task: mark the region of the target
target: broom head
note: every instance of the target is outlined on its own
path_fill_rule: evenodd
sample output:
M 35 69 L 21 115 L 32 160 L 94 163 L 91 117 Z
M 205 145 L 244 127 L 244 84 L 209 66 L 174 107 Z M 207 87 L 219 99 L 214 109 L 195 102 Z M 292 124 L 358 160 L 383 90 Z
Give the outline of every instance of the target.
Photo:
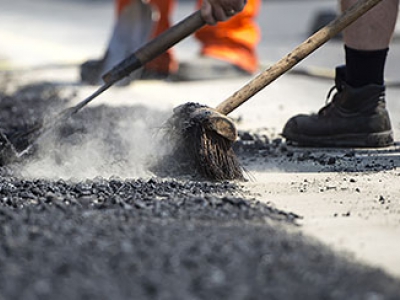
M 168 124 L 170 137 L 174 144 L 174 152 L 178 153 L 180 157 L 187 161 L 191 161 L 190 165 L 194 170 L 207 179 L 218 181 L 229 180 L 244 180 L 242 168 L 232 148 L 232 146 L 238 135 L 237 130 L 233 122 L 226 116 L 219 113 L 213 109 L 206 106 L 191 102 L 182 105 L 174 109 L 174 115 L 169 119 Z

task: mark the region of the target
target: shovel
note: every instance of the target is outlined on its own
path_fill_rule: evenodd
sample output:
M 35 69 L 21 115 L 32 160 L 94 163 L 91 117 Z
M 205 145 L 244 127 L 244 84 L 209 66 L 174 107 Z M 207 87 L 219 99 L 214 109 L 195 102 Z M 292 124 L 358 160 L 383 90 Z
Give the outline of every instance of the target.
M 144 65 L 164 52 L 202 27 L 206 24 L 202 18 L 200 9 L 187 17 L 141 47 L 102 76 L 103 84 L 93 93 L 85 99 L 74 106 L 66 109 L 47 122 L 40 126 L 35 127 L 25 132 L 18 134 L 18 139 L 23 139 L 30 142 L 22 151 L 17 151 L 16 148 L 0 129 L 0 164 L 2 165 L 16 161 L 20 161 L 31 152 L 34 146 L 45 136 L 58 125 L 64 122 L 117 82 L 144 66 Z

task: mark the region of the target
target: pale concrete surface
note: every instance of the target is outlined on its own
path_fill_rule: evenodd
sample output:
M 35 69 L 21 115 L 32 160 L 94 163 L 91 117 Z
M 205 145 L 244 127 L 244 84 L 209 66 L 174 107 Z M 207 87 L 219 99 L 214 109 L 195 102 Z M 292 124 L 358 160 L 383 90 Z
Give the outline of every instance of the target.
M 383 172 L 359 173 L 321 173 L 302 169 L 286 172 L 278 166 L 273 166 L 267 161 L 257 161 L 257 166 L 250 166 L 254 181 L 244 184 L 251 194 L 257 194 L 258 199 L 269 202 L 282 209 L 295 212 L 303 217 L 301 230 L 341 252 L 346 253 L 365 263 L 382 268 L 389 273 L 400 278 L 400 195 L 397 187 L 400 173 L 397 169 Z M 100 56 L 107 42 L 113 22 L 113 12 L 112 3 L 103 1 L 93 3 L 76 1 L 68 2 L 41 0 L 18 0 L 12 1 L 0 0 L 0 46 L 1 56 L 0 65 L 3 70 L 13 70 L 22 82 L 50 80 L 77 91 L 76 101 L 80 101 L 94 91 L 93 87 L 79 85 L 77 64 L 87 59 Z M 241 116 L 243 120 L 239 127 L 243 129 L 270 128 L 278 134 L 288 118 L 297 113 L 315 111 L 324 103 L 326 94 L 333 83 L 329 80 L 306 76 L 297 76 L 288 74 L 273 83 L 232 114 L 235 118 Z M 244 79 L 180 83 L 152 81 L 136 82 L 125 88 L 112 88 L 91 104 L 127 105 L 139 103 L 164 109 L 171 109 L 180 104 L 191 101 L 214 106 L 233 93 L 250 79 Z M 264 65 L 278 60 L 306 38 L 308 27 L 317 10 L 336 6 L 336 1 L 266 1 L 258 20 L 264 34 L 259 49 L 260 59 Z M 342 63 L 342 45 L 336 41 L 332 41 L 300 64 L 299 68 L 322 68 L 324 71 Z M 400 89 L 390 85 L 388 89 L 388 102 L 396 139 L 399 140 L 400 116 L 399 103 Z M 390 80 L 397 82 L 400 78 L 398 71 L 400 62 L 399 44 L 395 40 L 389 58 L 387 73 Z M 198 47 L 194 39 L 189 38 L 176 47 L 176 54 L 182 60 L 195 58 Z M 376 204 L 376 199 L 381 193 L 390 198 L 394 209 L 390 214 Z M 174 16 L 177 20 L 188 14 L 193 8 L 193 2 L 181 3 Z M 343 185 L 343 178 L 355 176 L 362 193 L 356 193 L 354 188 Z M 329 187 L 329 182 L 334 182 L 338 188 L 321 194 L 318 189 Z M 341 217 L 350 207 L 355 214 L 350 217 Z M 300 193 L 299 189 L 307 180 L 309 189 Z M 398 151 L 392 158 L 399 161 Z

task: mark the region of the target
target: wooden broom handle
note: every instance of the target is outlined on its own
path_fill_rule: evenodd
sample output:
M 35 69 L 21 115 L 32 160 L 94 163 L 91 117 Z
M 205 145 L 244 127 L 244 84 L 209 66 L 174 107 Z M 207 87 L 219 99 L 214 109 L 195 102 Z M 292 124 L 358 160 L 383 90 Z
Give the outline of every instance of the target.
M 220 113 L 227 115 L 248 100 L 257 93 L 286 72 L 317 49 L 352 23 L 382 0 L 359 0 L 351 7 L 330 23 L 318 31 L 297 47 L 291 52 L 272 66 L 262 72 L 253 79 L 247 84 L 217 106 L 216 110 Z

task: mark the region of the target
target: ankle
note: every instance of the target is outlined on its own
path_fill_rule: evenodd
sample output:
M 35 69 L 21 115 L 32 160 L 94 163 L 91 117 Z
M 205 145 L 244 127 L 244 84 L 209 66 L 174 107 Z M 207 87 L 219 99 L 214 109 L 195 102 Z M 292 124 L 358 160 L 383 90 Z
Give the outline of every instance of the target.
M 350 86 L 355 87 L 360 87 L 371 84 L 382 85 L 384 84 L 384 70 L 388 49 L 384 49 L 368 51 L 354 49 L 349 47 L 345 46 L 346 62 L 346 81 Z

